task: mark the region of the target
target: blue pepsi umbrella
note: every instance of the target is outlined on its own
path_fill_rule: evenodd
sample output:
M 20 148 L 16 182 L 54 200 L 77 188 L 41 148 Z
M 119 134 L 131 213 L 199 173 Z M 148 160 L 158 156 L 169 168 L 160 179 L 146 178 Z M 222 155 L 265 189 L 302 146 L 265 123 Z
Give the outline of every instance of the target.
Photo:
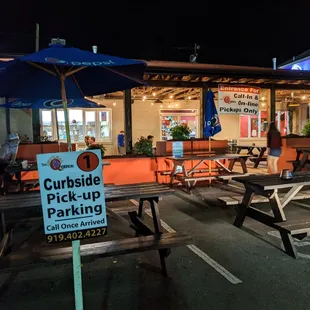
M 23 99 L 9 99 L 6 103 L 0 106 L 0 107 L 16 109 L 63 109 L 63 101 L 60 99 L 51 99 L 49 100 L 41 99 L 34 101 Z M 87 99 L 81 98 L 75 99 L 67 99 L 67 108 L 104 108 L 105 106 L 96 103 Z
M 220 122 L 216 108 L 214 101 L 214 95 L 213 93 L 210 89 L 205 96 L 204 105 L 204 113 L 205 111 L 204 120 L 204 124 L 203 133 L 205 137 L 211 137 L 218 133 L 222 130 Z
M 67 98 L 73 99 L 102 94 L 121 90 L 130 89 L 137 86 L 143 85 L 143 75 L 146 64 L 144 62 L 126 59 L 102 54 L 98 54 L 63 45 L 56 44 L 32 54 L 24 56 L 8 62 L 4 66 L 0 68 L 0 97 L 13 98 L 21 98 L 33 101 L 44 98 L 50 98 L 61 99 L 63 102 L 68 147 L 71 151 L 71 145 L 67 107 Z

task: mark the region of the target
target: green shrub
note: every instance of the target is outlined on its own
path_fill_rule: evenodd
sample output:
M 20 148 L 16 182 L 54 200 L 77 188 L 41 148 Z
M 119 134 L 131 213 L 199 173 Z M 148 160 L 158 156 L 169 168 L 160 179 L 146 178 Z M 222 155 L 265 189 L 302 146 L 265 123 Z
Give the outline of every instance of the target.
M 302 132 L 305 136 L 310 137 L 310 120 L 308 120 L 303 129 Z
M 152 156 L 153 155 L 153 151 L 152 142 L 146 138 L 142 136 L 141 136 L 139 140 L 135 143 L 134 148 L 134 153 L 136 154 Z
M 183 125 L 177 125 L 172 128 L 170 132 L 174 140 L 180 140 L 180 141 L 184 140 L 188 140 L 190 137 L 191 130 L 189 128 L 186 124 L 181 124 Z

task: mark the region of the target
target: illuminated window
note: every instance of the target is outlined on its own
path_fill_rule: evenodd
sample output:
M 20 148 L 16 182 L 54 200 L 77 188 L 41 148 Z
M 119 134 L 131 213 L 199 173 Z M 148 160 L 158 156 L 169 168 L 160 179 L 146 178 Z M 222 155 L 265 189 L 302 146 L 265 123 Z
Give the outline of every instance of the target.
M 70 134 L 71 141 L 75 143 L 84 142 L 84 135 L 94 136 L 98 142 L 112 142 L 112 113 L 111 109 L 68 109 Z M 59 140 L 64 141 L 66 140 L 66 136 L 64 111 L 58 108 L 57 112 L 49 110 L 41 110 L 42 131 L 47 131 L 48 135 L 54 140 L 58 140 L 57 133 L 57 126 L 58 130 Z
M 240 138 L 263 138 L 267 136 L 268 126 L 267 115 L 267 111 L 259 111 L 258 116 L 246 115 L 240 115 Z M 288 132 L 288 113 L 286 110 L 285 112 L 277 111 L 276 114 L 276 124 L 282 135 L 286 135 Z

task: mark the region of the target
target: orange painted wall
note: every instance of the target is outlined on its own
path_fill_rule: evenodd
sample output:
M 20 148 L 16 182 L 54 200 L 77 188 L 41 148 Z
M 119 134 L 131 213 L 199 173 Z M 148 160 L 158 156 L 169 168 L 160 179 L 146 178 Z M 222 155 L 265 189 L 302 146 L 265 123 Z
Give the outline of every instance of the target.
M 278 164 L 278 169 L 279 173 L 282 169 L 290 169 L 292 172 L 293 168 L 293 167 L 292 163 L 287 163 L 287 161 L 292 160 L 296 160 L 297 153 L 296 152 L 296 148 L 300 148 L 304 147 L 306 148 L 310 148 L 310 138 L 291 138 L 289 139 L 282 139 L 282 146 L 283 144 L 282 150 L 282 154 L 279 159 Z
M 160 175 L 157 171 L 172 171 L 172 161 L 168 160 L 164 157 L 158 157 L 154 158 L 148 157 L 142 157 L 132 158 L 120 157 L 122 158 L 110 159 L 106 159 L 103 161 L 111 163 L 111 166 L 103 166 L 103 171 L 104 183 L 113 183 L 117 185 L 150 182 L 169 183 L 170 177 L 169 175 Z M 22 178 L 24 181 L 34 179 L 38 179 L 38 174 L 37 170 L 32 172 L 22 172 Z M 187 161 L 186 164 L 187 169 L 190 169 L 200 161 Z M 199 169 L 205 169 L 208 167 L 203 165 Z M 207 175 L 207 173 L 201 173 L 200 176 Z
M 65 152 L 68 150 L 67 143 L 60 143 L 60 145 L 57 144 L 59 143 L 45 143 L 47 144 L 41 143 L 43 144 L 20 144 L 18 149 L 17 158 L 17 159 L 21 160 L 36 161 L 36 155 L 39 154 L 48 153 Z M 72 148 L 74 152 L 76 149 L 76 144 L 72 144 Z

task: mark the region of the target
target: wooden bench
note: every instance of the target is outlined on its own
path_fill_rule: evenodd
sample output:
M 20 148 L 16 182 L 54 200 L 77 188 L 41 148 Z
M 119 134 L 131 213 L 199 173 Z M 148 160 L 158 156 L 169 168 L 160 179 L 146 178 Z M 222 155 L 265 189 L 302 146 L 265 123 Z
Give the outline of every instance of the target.
M 159 214 L 158 203 L 161 196 L 173 194 L 175 191 L 167 186 L 156 183 L 141 183 L 139 184 L 117 186 L 109 186 L 104 188 L 105 194 L 105 200 L 108 202 L 135 199 L 139 201 L 138 206 L 129 206 L 126 211 L 129 215 L 129 220 L 124 218 L 120 214 L 125 214 L 125 207 L 107 208 L 107 214 L 113 217 L 134 230 L 136 234 L 135 238 L 102 242 L 98 247 L 98 243 L 90 244 L 80 249 L 86 256 L 103 255 L 107 256 L 146 251 L 158 249 L 163 273 L 167 277 L 165 258 L 169 254 L 170 248 L 190 243 L 191 238 L 183 234 L 176 233 L 172 234 L 164 233 L 162 228 Z M 39 192 L 31 192 L 27 193 L 21 193 L 13 195 L 8 195 L 0 198 L 0 214 L 13 210 L 26 208 L 41 209 L 41 198 Z M 33 255 L 38 258 L 38 263 L 56 258 L 55 253 L 51 250 L 52 252 L 46 251 L 38 256 L 38 254 Z M 150 209 L 153 220 L 153 226 L 152 230 L 143 220 L 143 214 L 146 207 Z M 10 255 L 2 259 L 4 266 L 11 266 L 11 262 L 6 264 L 7 259 L 15 257 L 19 261 L 18 255 L 14 256 L 12 252 Z M 21 262 L 25 263 L 33 254 L 23 252 Z M 71 247 L 63 250 L 58 248 L 57 253 L 63 253 L 64 250 L 66 255 L 71 255 Z M 2 223 L 5 235 L 9 233 L 5 228 L 4 216 Z M 51 258 L 47 260 L 48 255 L 51 254 Z M 60 255 L 59 257 L 61 261 L 64 257 Z M 93 248 L 97 249 L 94 253 Z M 31 265 L 34 261 L 29 262 Z
M 253 157 L 249 157 L 249 159 L 250 161 L 255 163 L 258 159 L 258 156 L 251 156 Z M 267 156 L 264 155 L 264 156 L 259 159 L 259 161 L 267 161 Z
M 298 258 L 298 253 L 294 244 L 294 242 L 293 237 L 298 239 L 301 240 L 308 236 L 310 232 L 310 219 L 306 221 L 300 220 L 298 220 L 288 221 L 274 224 L 274 227 L 279 231 L 286 253 L 295 258 Z
M 154 250 L 165 250 L 174 247 L 186 245 L 192 243 L 192 238 L 185 234 L 181 233 L 164 233 L 159 238 L 153 235 L 115 240 L 82 245 L 80 247 L 81 256 L 84 257 L 83 262 L 88 261 L 92 261 L 99 258 L 115 256 Z M 13 253 L 6 257 L 0 260 L 0 268 L 7 272 L 26 270 L 37 267 L 43 264 L 58 264 L 70 262 L 72 258 L 72 247 L 65 247 L 63 248 L 51 249 L 43 250 L 39 252 L 21 252 Z M 167 250 L 164 255 L 168 255 Z
M 225 204 L 226 205 L 237 205 L 242 203 L 243 196 L 241 195 L 238 195 L 234 196 L 228 196 L 218 197 L 218 200 Z M 304 190 L 306 191 L 301 191 L 292 198 L 292 200 L 296 200 L 309 199 L 310 197 L 310 190 Z M 269 202 L 269 199 L 268 198 L 263 196 L 255 195 L 251 203 L 252 204 L 260 203 L 264 203 Z M 279 196 L 281 198 L 285 196 L 285 194 L 284 193 L 280 193 Z

